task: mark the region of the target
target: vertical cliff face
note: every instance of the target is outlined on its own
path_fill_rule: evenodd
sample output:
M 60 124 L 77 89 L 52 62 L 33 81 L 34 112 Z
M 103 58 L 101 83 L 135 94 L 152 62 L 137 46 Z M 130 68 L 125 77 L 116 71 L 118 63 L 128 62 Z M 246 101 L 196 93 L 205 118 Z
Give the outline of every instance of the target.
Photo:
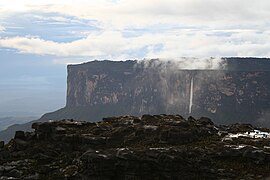
M 167 62 L 165 63 L 158 60 L 152 60 L 147 63 L 139 63 L 136 61 L 123 61 L 119 62 L 107 61 L 97 61 L 76 65 L 68 65 L 68 75 L 67 104 L 65 108 L 60 110 L 55 113 L 46 115 L 42 118 L 77 118 L 85 120 L 98 120 L 104 116 L 123 115 L 141 115 L 146 113 L 155 114 L 159 114 L 164 113 L 211 117 L 216 123 L 246 122 L 267 124 L 267 115 L 270 110 L 270 70 L 270 63 L 269 59 L 235 58 L 222 59 L 226 64 L 226 68 L 204 69 L 189 69 L 174 67 L 178 64 Z
M 66 107 L 51 113 L 45 114 L 39 121 L 70 119 L 70 118 L 89 121 L 96 121 L 100 120 L 104 117 L 111 116 L 153 114 L 180 114 L 186 117 L 191 116 L 199 117 L 203 116 L 210 117 L 216 123 L 225 124 L 241 122 L 250 123 L 270 127 L 270 59 L 242 58 L 228 58 L 221 61 L 227 66 L 214 66 L 210 63 L 198 68 L 197 60 L 187 64 L 188 59 L 180 63 L 167 61 L 154 60 L 138 62 L 136 61 L 124 61 L 120 62 L 106 61 L 94 61 L 82 64 L 68 66 L 68 77 L 67 102 Z M 1 139 L 10 139 L 17 129 L 30 129 L 31 123 L 15 126 L 0 134 Z
M 136 67 L 136 61 L 115 62 L 109 61 L 96 61 L 80 65 L 74 65 L 68 66 L 68 79 L 67 102 L 67 108 L 88 107 L 89 109 L 98 108 L 104 109 L 104 113 L 111 111 L 122 114 L 134 114 L 153 113 L 164 112 L 164 104 L 162 101 L 162 92 L 158 90 L 159 83 L 160 79 L 156 71 L 146 71 L 140 67 Z
M 269 102 L 270 98 L 269 94 L 270 86 L 270 79 L 269 72 L 265 71 L 220 71 L 218 75 L 216 71 L 210 72 L 201 72 L 194 77 L 193 103 L 192 110 L 193 114 L 197 116 L 202 115 L 214 118 L 217 122 L 224 123 L 243 122 L 260 123 L 264 122 L 257 122 L 266 120 L 263 114 L 268 111 L 270 106 Z M 213 77 L 217 77 L 212 79 L 205 78 L 207 75 Z
M 193 72 L 188 70 L 182 71 L 171 71 L 160 66 L 146 66 L 143 64 L 139 64 L 135 61 L 116 62 L 108 61 L 104 61 L 100 62 L 96 61 L 80 65 L 74 65 L 68 66 L 68 79 L 67 102 L 67 108 L 88 108 L 89 110 L 100 109 L 96 111 L 103 111 L 105 116 L 110 115 L 120 115 L 124 114 L 141 115 L 147 113 L 153 114 L 168 113 L 181 113 L 185 114 L 188 110 L 189 96 L 189 87 Z

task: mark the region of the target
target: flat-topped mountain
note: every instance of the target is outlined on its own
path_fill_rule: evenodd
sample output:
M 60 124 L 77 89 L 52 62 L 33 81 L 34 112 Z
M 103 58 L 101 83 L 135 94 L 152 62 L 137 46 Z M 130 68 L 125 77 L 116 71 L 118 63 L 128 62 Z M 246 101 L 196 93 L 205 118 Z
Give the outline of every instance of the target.
M 228 58 L 216 59 L 212 58 L 204 60 L 189 58 L 179 60 L 161 60 L 157 59 L 136 61 L 93 61 L 86 63 L 75 65 L 68 65 L 67 90 L 67 98 L 65 107 L 54 112 L 45 114 L 39 121 L 57 120 L 64 119 L 76 119 L 88 121 L 97 121 L 102 119 L 102 117 L 112 116 L 131 115 L 139 116 L 143 114 L 181 114 L 185 117 L 191 116 L 198 117 L 204 116 L 212 118 L 216 124 L 226 124 L 240 122 L 249 123 L 261 126 L 270 126 L 270 60 L 265 58 Z M 16 130 L 21 129 L 31 129 L 31 123 L 21 125 L 15 125 L 5 131 L 0 133 L 0 137 L 5 140 L 10 139 Z
M 153 114 L 166 113 L 175 114 L 180 113 L 187 117 L 188 115 L 210 117 L 217 123 L 246 122 L 267 125 L 266 118 L 270 105 L 270 60 L 266 59 L 246 58 L 226 58 L 219 62 L 218 66 L 213 67 L 212 63 L 219 60 L 212 59 L 212 61 L 204 62 L 207 65 L 198 68 L 194 59 L 194 66 L 191 64 L 187 67 L 176 61 L 167 61 L 155 59 L 146 61 L 97 61 L 76 65 L 68 65 L 67 92 L 67 103 L 65 108 L 54 113 L 43 116 L 42 119 L 48 119 L 75 118 L 85 120 L 99 120 L 103 117 L 118 115 L 141 115 L 146 113 Z M 186 59 L 187 62 L 193 59 Z

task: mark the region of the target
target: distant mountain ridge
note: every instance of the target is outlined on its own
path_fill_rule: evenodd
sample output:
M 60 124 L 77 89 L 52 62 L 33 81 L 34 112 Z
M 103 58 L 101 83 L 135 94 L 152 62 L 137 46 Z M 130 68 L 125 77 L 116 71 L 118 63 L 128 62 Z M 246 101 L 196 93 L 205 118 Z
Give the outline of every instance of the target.
M 24 117 L 14 117 L 8 116 L 10 117 L 0 117 L 0 131 L 4 130 L 10 126 L 14 124 L 23 124 L 27 122 L 31 121 L 38 118 L 39 117 L 34 116 Z

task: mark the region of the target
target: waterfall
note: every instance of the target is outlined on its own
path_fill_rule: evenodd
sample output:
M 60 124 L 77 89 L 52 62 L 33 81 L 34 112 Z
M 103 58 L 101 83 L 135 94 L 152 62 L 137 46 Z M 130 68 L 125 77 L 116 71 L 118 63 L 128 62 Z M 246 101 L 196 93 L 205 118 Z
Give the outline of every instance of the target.
M 189 113 L 190 115 L 192 111 L 193 99 L 193 77 L 191 78 L 190 89 L 190 93 L 189 106 Z

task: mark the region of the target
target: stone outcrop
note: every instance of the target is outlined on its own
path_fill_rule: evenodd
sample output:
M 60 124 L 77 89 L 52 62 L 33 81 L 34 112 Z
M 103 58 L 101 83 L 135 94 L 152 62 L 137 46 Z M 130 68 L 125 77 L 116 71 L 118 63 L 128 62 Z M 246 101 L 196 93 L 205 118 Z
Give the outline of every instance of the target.
M 228 126 L 217 126 L 208 118 L 195 119 L 191 117 L 185 119 L 179 115 L 143 115 L 142 117 L 126 116 L 105 118 L 100 122 L 95 123 L 70 120 L 52 121 L 32 124 L 34 132 L 28 132 L 18 131 L 13 139 L 4 147 L 0 145 L 0 173 L 1 179 L 105 179 L 201 179 L 262 179 L 270 176 L 270 137 L 262 137 L 258 138 L 237 136 L 232 136 L 234 134 L 254 131 L 256 128 L 248 124 L 236 124 Z M 270 129 L 257 129 L 256 132 L 262 132 L 269 135 Z

